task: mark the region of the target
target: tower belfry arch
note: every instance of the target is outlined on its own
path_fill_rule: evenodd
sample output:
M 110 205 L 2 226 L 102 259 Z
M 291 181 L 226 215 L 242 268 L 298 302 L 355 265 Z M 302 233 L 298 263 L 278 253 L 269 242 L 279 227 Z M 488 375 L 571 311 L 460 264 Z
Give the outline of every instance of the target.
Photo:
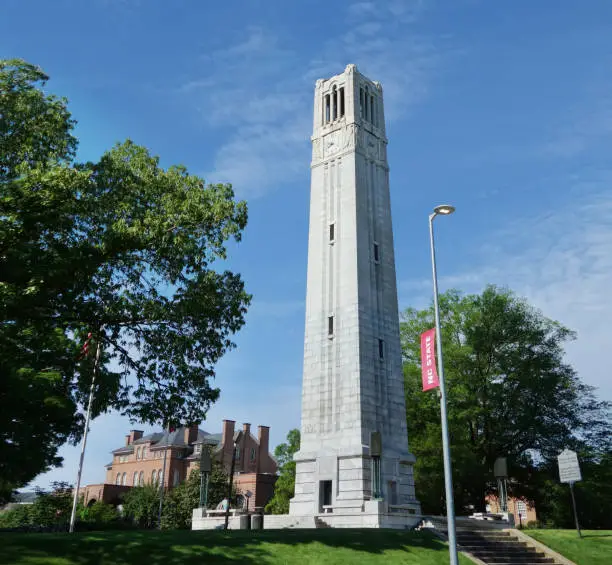
M 355 65 L 348 65 L 343 73 L 316 83 L 312 143 L 310 215 L 301 428 L 301 449 L 296 455 L 296 478 L 295 495 L 290 504 L 290 516 L 322 515 L 334 526 L 405 527 L 417 521 L 421 509 L 414 492 L 413 467 L 415 460 L 408 447 L 394 251 L 389 188 L 389 172 L 382 86 L 359 73 Z

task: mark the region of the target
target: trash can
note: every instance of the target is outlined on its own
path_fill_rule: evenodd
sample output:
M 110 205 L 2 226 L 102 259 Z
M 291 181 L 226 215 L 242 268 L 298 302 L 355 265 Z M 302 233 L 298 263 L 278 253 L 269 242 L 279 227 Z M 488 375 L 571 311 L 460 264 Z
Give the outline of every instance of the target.
M 246 514 L 239 516 L 239 529 L 244 530 L 252 529 L 251 528 L 251 524 L 250 515 Z
M 252 529 L 255 530 L 259 530 L 263 529 L 263 521 L 264 517 L 263 514 L 253 514 L 252 517 Z

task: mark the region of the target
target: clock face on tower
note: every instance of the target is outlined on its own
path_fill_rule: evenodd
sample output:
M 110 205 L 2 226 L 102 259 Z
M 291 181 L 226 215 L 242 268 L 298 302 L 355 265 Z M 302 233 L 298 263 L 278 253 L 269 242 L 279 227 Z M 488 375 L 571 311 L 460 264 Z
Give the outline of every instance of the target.
M 324 137 L 323 142 L 324 152 L 324 156 L 327 157 L 332 156 L 340 150 L 340 131 L 334 131 Z

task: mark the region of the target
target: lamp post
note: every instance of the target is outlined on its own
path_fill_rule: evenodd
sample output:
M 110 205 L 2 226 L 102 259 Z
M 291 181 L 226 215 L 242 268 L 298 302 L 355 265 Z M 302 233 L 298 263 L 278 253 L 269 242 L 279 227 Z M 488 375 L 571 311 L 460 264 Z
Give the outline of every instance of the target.
M 232 494 L 233 482 L 233 478 L 235 467 L 236 454 L 236 450 L 241 440 L 242 436 L 242 432 L 238 432 L 238 433 L 233 441 L 233 445 L 231 466 L 229 479 L 228 484 L 228 488 L 227 505 L 225 515 L 225 520 L 224 529 L 227 530 L 229 523 L 229 517 Z
M 434 305 L 435 323 L 439 369 L 439 379 L 441 414 L 441 419 L 446 500 L 448 537 L 450 558 L 450 565 L 458 565 L 458 558 L 456 540 L 455 516 L 453 495 L 452 472 L 448 426 L 446 392 L 444 374 L 444 370 L 440 324 L 440 319 L 438 299 L 438 288 L 435 253 L 433 221 L 438 215 L 451 215 L 455 210 L 454 206 L 447 205 L 441 205 L 436 207 L 429 217 L 429 224 L 432 266 Z

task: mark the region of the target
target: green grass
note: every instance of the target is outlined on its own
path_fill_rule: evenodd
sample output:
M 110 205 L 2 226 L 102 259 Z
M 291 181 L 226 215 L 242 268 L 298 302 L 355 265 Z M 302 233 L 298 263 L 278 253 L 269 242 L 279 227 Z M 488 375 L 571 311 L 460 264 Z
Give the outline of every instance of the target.
M 526 530 L 525 533 L 579 565 L 612 565 L 612 531 L 598 530 L 587 530 L 582 532 L 583 537 L 579 538 L 576 530 Z
M 0 534 L 0 565 L 179 565 L 212 564 L 278 565 L 282 564 L 317 565 L 353 564 L 358 565 L 448 565 L 447 546 L 427 533 L 386 530 L 344 530 L 321 529 L 317 530 L 228 531 L 113 532 L 64 534 Z M 472 562 L 460 555 L 461 564 L 467 565 Z

